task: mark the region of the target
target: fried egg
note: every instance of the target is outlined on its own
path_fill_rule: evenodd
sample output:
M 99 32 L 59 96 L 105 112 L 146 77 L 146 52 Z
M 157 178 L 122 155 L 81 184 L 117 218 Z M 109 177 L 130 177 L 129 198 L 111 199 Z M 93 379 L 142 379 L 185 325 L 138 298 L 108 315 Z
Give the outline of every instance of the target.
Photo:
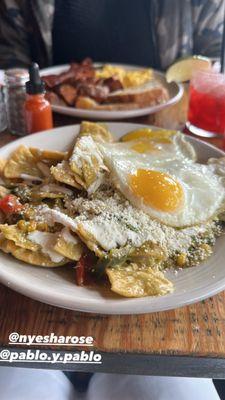
M 156 162 L 145 162 L 145 160 L 138 160 L 124 159 L 119 156 L 105 155 L 105 160 L 111 173 L 111 178 L 115 187 L 120 190 L 130 203 L 152 217 L 167 225 L 175 227 L 182 227 L 194 225 L 202 223 L 215 216 L 224 205 L 225 191 L 223 179 L 214 173 L 209 165 L 203 165 L 192 162 L 187 163 L 184 159 L 164 160 Z
M 116 157 L 120 157 L 124 159 L 129 159 L 133 162 L 140 161 L 151 164 L 165 160 L 185 159 L 187 162 L 196 160 L 196 154 L 192 145 L 186 141 L 184 135 L 179 132 L 162 130 L 158 131 L 153 131 L 149 129 L 141 129 L 129 133 L 122 138 L 122 142 L 101 144 L 101 149 L 104 156 L 114 159 Z

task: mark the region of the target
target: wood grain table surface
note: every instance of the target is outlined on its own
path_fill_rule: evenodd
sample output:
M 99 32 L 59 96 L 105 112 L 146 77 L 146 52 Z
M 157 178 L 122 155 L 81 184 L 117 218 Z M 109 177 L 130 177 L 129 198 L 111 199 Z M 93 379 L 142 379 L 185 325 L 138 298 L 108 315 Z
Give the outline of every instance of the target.
M 38 365 L 44 368 L 51 368 L 70 369 L 82 371 L 99 371 L 142 374 L 196 376 L 225 377 L 225 292 L 195 304 L 169 311 L 149 314 L 123 316 L 90 314 L 67 310 L 39 302 L 26 297 L 0 284 L 0 344 L 2 349 L 9 348 L 8 339 L 10 332 L 17 332 L 24 335 L 48 335 L 52 332 L 56 335 L 73 336 L 94 336 L 94 350 L 101 353 L 103 362 L 100 366 L 80 365 L 54 365 L 45 363 Z M 56 115 L 55 120 L 55 126 L 78 123 L 78 119 Z M 16 138 L 6 132 L 0 134 L 0 147 Z M 134 121 L 149 124 L 153 122 L 152 117 L 142 117 Z M 49 354 L 56 349 L 52 346 L 40 346 L 36 345 L 34 349 L 45 349 Z M 220 147 L 222 146 L 221 140 L 210 139 L 211 143 Z M 27 345 L 19 346 L 15 344 L 14 348 L 27 350 Z M 62 345 L 56 348 L 61 351 L 69 351 Z M 25 366 L 34 366 L 32 361 Z M 5 364 L 4 360 L 0 364 Z

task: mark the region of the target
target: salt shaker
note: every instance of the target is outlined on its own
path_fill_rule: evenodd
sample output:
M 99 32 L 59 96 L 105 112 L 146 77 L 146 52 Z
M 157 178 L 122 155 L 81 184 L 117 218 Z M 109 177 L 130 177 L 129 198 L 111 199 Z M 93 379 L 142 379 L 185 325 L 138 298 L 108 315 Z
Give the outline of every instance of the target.
M 3 88 L 0 84 L 0 132 L 4 131 L 6 129 L 7 125 L 6 116 L 6 112 L 4 98 Z
M 19 136 L 23 136 L 27 134 L 26 126 L 24 108 L 26 96 L 26 91 L 25 84 L 29 79 L 29 75 L 27 69 L 17 68 L 13 68 L 5 71 L 5 97 L 6 103 L 7 121 L 9 130 L 14 134 Z

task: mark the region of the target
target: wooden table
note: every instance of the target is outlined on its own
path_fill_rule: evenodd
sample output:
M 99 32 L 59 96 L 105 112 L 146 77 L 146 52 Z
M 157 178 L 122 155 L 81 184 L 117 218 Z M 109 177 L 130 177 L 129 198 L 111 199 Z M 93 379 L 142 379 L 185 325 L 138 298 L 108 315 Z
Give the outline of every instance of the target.
M 24 363 L 13 363 L 9 365 L 22 365 L 34 367 L 68 369 L 79 371 L 91 371 L 157 375 L 195 376 L 225 378 L 225 292 L 196 304 L 174 310 L 150 314 L 122 316 L 116 316 L 81 313 L 50 306 L 33 300 L 15 292 L 7 287 L 0 285 L 0 352 L 4 349 L 26 351 L 28 346 L 8 346 L 8 337 L 11 332 L 27 335 L 48 335 L 52 332 L 56 335 L 94 336 L 94 350 L 102 354 L 102 364 L 97 365 L 87 364 L 52 364 L 45 362 L 37 364 L 32 361 Z M 52 351 L 69 352 L 68 348 L 62 345 L 58 347 L 36 345 L 35 349 L 43 350 L 50 355 Z M 73 124 L 78 121 L 69 117 L 55 116 L 55 125 Z M 5 132 L 0 135 L 0 147 L 16 138 Z M 135 122 L 146 123 L 152 123 L 152 117 L 135 119 Z M 221 142 L 213 140 L 214 144 L 221 146 Z M 0 365 L 8 365 L 5 361 L 1 361 Z M 74 347 L 73 352 L 78 350 Z

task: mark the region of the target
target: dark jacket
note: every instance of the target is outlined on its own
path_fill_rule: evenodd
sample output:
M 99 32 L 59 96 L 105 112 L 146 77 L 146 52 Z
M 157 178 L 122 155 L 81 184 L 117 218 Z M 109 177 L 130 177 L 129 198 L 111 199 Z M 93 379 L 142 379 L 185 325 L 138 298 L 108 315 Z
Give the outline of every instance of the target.
M 149 15 L 155 50 L 159 58 L 159 65 L 163 70 L 176 59 L 185 55 L 192 54 L 200 54 L 212 57 L 219 57 L 221 44 L 224 0 L 151 0 L 151 11 Z M 42 68 L 52 64 L 52 28 L 54 12 L 54 0 L 0 0 L 0 68 L 7 68 L 13 66 L 26 66 L 32 61 L 38 62 Z

